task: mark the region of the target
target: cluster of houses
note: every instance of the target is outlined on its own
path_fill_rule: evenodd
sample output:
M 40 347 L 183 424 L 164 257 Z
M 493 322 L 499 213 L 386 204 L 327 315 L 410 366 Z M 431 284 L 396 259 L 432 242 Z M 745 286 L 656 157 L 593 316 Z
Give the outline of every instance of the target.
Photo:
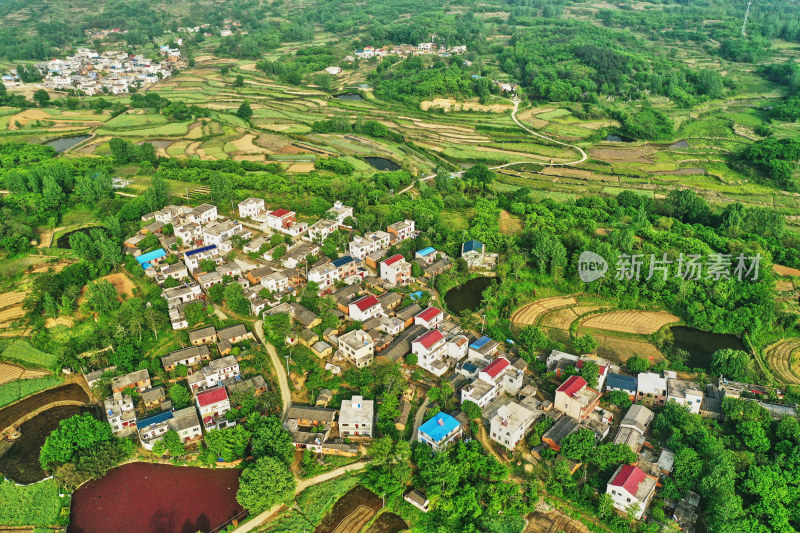
M 316 453 L 347 456 L 356 456 L 359 452 L 359 443 L 373 438 L 375 413 L 373 400 L 367 400 L 358 394 L 342 401 L 338 410 L 326 407 L 332 398 L 332 391 L 324 389 L 318 394 L 315 406 L 293 405 L 289 407 L 284 427 L 289 433 L 294 446 L 300 450 L 308 450 Z
M 170 77 L 173 69 L 180 60 L 181 54 L 179 50 L 162 47 L 163 61 L 154 61 L 141 55 L 132 55 L 123 51 L 106 51 L 101 53 L 85 48 L 79 48 L 75 54 L 64 59 L 54 59 L 35 65 L 44 75 L 44 79 L 39 86 L 47 89 L 60 90 L 78 89 L 89 96 L 102 93 L 121 94 L 130 92 L 130 87 L 139 87 L 155 83 L 162 79 Z
M 227 420 L 225 416 L 232 406 L 231 399 L 238 391 L 259 395 L 267 390 L 266 381 L 259 375 L 243 380 L 237 358 L 230 354 L 234 344 L 247 340 L 254 340 L 253 334 L 247 331 L 244 325 L 239 324 L 217 330 L 213 327 L 204 328 L 189 334 L 191 346 L 176 350 L 161 358 L 164 370 L 171 374 L 180 366 L 186 367 L 186 382 L 195 402 L 195 406 L 175 410 L 163 386 L 153 387 L 148 369 L 139 370 L 113 378 L 111 382 L 112 396 L 104 400 L 106 418 L 114 434 L 128 434 L 135 430 L 143 446 L 149 450 L 170 430 L 176 431 L 185 444 L 199 439 L 205 431 L 234 426 L 235 422 Z M 142 412 L 160 411 L 156 414 L 139 418 L 131 390 L 135 390 L 141 402 Z M 103 374 L 103 370 L 85 375 L 90 386 Z M 216 344 L 220 357 L 212 358 L 210 344 Z
M 427 42 L 416 45 L 411 45 L 403 44 L 390 47 L 376 48 L 369 46 L 354 51 L 352 56 L 347 56 L 344 60 L 354 60 L 354 57 L 366 59 L 374 57 L 383 57 L 389 55 L 400 55 L 404 56 L 413 55 L 437 55 L 441 57 L 449 57 L 466 53 L 467 49 L 466 45 L 460 45 L 448 47 L 443 44 L 439 44 L 432 42 Z

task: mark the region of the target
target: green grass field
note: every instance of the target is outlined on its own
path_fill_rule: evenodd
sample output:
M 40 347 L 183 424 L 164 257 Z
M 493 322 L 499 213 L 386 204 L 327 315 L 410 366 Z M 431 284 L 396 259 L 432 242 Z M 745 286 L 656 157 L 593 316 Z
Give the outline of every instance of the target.
M 57 484 L 54 480 L 43 481 L 26 487 L 20 487 L 7 480 L 3 480 L 0 484 L 0 526 L 49 526 L 57 524 L 61 510 L 62 505 Z
M 62 380 L 56 376 L 46 376 L 41 378 L 17 380 L 1 385 L 0 386 L 0 407 L 6 406 L 43 390 L 53 387 L 62 383 Z
M 56 356 L 39 350 L 30 345 L 26 340 L 17 340 L 7 348 L 0 355 L 0 360 L 4 360 L 28 366 L 48 368 L 54 367 L 57 361 Z

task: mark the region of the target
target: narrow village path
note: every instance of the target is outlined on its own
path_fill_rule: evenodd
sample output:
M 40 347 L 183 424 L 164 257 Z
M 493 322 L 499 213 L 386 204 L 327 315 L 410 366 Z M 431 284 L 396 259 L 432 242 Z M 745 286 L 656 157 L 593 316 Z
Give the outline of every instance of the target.
M 282 364 L 274 346 L 265 340 L 263 332 L 263 321 L 259 320 L 254 323 L 255 333 L 259 340 L 266 348 L 276 372 L 279 384 L 282 402 L 282 409 L 281 418 L 285 421 L 291 402 L 291 393 L 289 387 L 288 380 Z
M 417 439 L 418 429 L 422 423 L 425 414 L 429 403 L 427 396 L 416 412 L 413 429 L 409 442 L 413 444 Z
M 295 491 L 295 495 L 314 485 L 340 476 L 347 473 L 361 470 L 365 468 L 369 461 L 359 461 L 319 475 L 311 478 L 299 480 Z M 248 533 L 258 528 L 269 518 L 280 510 L 284 504 L 278 504 L 258 515 L 233 531 L 232 533 Z
M 478 422 L 479 430 L 476 436 L 477 440 L 481 443 L 485 450 L 492 455 L 502 464 L 506 464 L 509 462 L 502 458 L 493 448 L 486 429 L 482 422 Z
M 501 165 L 490 167 L 491 171 L 504 168 L 514 165 L 525 164 L 535 164 L 549 166 L 572 166 L 586 161 L 588 157 L 584 150 L 578 146 L 569 144 L 532 130 L 520 122 L 516 115 L 521 101 L 502 98 L 511 102 L 514 106 L 511 115 L 512 120 L 522 129 L 531 134 L 544 140 L 575 150 L 580 154 L 580 158 L 573 161 L 562 163 L 544 163 L 538 160 L 522 161 L 511 162 Z M 436 173 L 422 178 L 419 181 L 428 181 L 436 177 Z M 400 195 L 414 188 L 413 184 L 399 191 Z M 457 172 L 452 175 L 461 177 L 464 172 Z

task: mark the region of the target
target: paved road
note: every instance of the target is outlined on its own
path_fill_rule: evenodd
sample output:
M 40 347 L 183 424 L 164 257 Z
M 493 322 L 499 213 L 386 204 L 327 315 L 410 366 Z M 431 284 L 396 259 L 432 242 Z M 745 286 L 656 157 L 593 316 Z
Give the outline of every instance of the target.
M 274 346 L 265 340 L 263 332 L 263 321 L 259 320 L 254 323 L 255 333 L 259 340 L 266 348 L 271 359 L 272 363 L 275 368 L 278 379 L 281 394 L 282 404 L 282 414 L 281 418 L 285 420 L 289 408 L 291 404 L 291 395 L 286 374 L 283 363 L 280 359 Z
M 339 468 L 335 470 L 307 479 L 299 480 L 294 494 L 298 494 L 307 488 L 313 485 L 338 477 L 346 473 L 363 469 L 368 463 L 368 461 L 360 461 Z M 258 515 L 233 531 L 233 533 L 248 533 L 259 527 L 271 516 L 280 510 L 284 505 L 278 504 Z
M 562 142 L 548 136 L 532 130 L 521 123 L 516 116 L 520 102 L 519 100 L 511 100 L 503 98 L 513 103 L 514 107 L 511 114 L 512 120 L 521 128 L 527 132 L 537 137 L 555 144 L 575 150 L 581 155 L 578 160 L 562 163 L 544 163 L 540 160 L 518 161 L 492 167 L 489 169 L 495 170 L 521 164 L 537 164 L 549 166 L 569 166 L 578 164 L 584 162 L 588 157 L 584 150 L 577 146 Z M 428 181 L 435 178 L 435 174 L 420 178 L 420 181 Z M 405 193 L 413 188 L 413 184 L 399 191 L 399 193 Z M 452 174 L 460 178 L 464 171 Z
M 412 443 L 417 440 L 418 429 L 422 423 L 425 414 L 429 403 L 427 396 L 423 402 L 420 406 L 416 413 L 414 423 L 412 434 L 409 442 Z

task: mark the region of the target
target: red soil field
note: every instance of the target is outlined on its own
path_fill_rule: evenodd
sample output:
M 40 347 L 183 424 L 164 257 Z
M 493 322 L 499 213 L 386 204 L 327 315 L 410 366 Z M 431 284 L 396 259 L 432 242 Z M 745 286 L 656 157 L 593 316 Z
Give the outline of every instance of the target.
M 195 533 L 199 531 L 208 532 L 228 523 L 233 518 L 242 519 L 246 513 L 235 499 L 240 469 L 209 469 L 145 463 L 131 463 L 112 470 L 104 477 L 81 486 L 73 495 L 69 533 Z

